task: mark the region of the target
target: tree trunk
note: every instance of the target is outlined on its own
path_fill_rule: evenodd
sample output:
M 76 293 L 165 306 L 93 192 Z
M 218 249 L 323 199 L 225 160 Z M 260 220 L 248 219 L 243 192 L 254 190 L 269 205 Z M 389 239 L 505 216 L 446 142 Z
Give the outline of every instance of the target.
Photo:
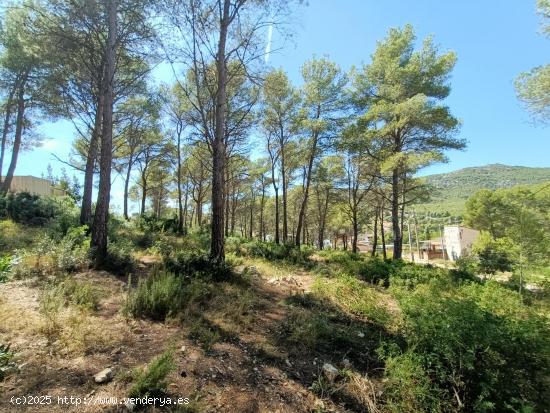
M 352 213 L 352 223 L 353 231 L 352 248 L 352 252 L 357 254 L 358 250 L 358 233 L 359 233 L 357 213 L 357 207 L 355 207 Z
M 226 42 L 229 24 L 230 0 L 224 0 L 223 5 L 223 13 L 220 20 L 220 31 L 216 61 L 217 75 L 217 86 L 215 116 L 215 129 L 214 140 L 212 144 L 212 155 L 213 159 L 212 170 L 213 175 L 212 180 L 212 200 L 211 204 L 212 212 L 210 258 L 216 262 L 222 262 L 225 260 L 224 239 L 224 179 L 225 157 L 226 157 L 224 139 L 225 135 L 226 99 L 227 67 L 226 69 Z
M 397 169 L 394 169 L 392 175 L 392 202 L 391 206 L 393 234 L 393 260 L 401 259 L 402 255 L 402 235 L 399 217 L 400 210 L 399 209 L 399 173 Z
M 281 145 L 280 149 L 281 153 L 281 166 L 282 188 L 282 192 L 283 226 L 283 242 L 286 243 L 288 242 L 288 227 L 287 204 L 287 190 L 286 177 L 285 156 L 284 145 Z
M 16 126 L 15 137 L 12 150 L 11 159 L 4 182 L 3 181 L 1 192 L 7 192 L 10 188 L 17 163 L 19 151 L 20 149 L 24 124 L 24 117 L 25 105 L 24 94 L 26 82 L 28 77 L 28 73 L 25 73 L 20 83 L 18 92 L 17 109 Z
M 252 239 L 253 235 L 253 217 L 255 200 L 254 197 L 251 199 L 250 210 L 250 220 L 248 232 L 249 232 L 249 238 Z
M 113 108 L 113 94 L 115 63 L 116 58 L 115 54 L 117 26 L 117 0 L 110 0 L 107 7 L 108 25 L 108 32 L 106 56 L 106 81 L 102 131 L 100 167 L 100 176 L 98 198 L 92 228 L 92 233 L 91 244 L 94 249 L 96 266 L 102 266 L 107 256 L 107 228 L 110 198 L 112 157 Z
M 237 201 L 236 194 L 236 190 L 234 187 L 233 190 L 231 202 L 231 217 L 230 230 L 232 235 L 235 232 L 236 218 Z
M 90 142 L 85 169 L 82 204 L 81 209 L 80 221 L 82 225 L 91 225 L 92 219 L 92 204 L 93 182 L 98 150 L 98 144 L 102 121 L 103 113 L 103 104 L 104 98 L 101 94 L 98 99 L 98 105 L 96 112 L 95 120 Z
M 276 183 L 275 177 L 274 166 L 272 162 L 272 169 L 271 167 L 272 177 L 272 183 L 275 193 L 275 243 L 280 244 L 279 229 L 279 200 L 278 187 Z
M 306 239 L 307 231 L 307 220 L 304 219 L 303 225 L 302 228 L 302 240 L 304 244 L 307 244 L 307 237 Z
M 373 238 L 371 255 L 373 258 L 376 254 L 376 250 L 378 241 L 378 210 L 375 211 L 374 221 L 374 225 Z
M 230 190 L 230 182 L 231 182 L 229 174 L 229 169 L 227 166 L 226 170 L 225 195 L 224 194 L 225 202 L 225 236 L 229 236 L 230 235 L 229 226 L 230 200 L 229 194 Z
M 183 209 L 184 207 L 183 214 L 183 234 L 186 234 L 187 232 L 188 221 L 187 217 L 188 213 L 188 208 L 189 188 L 189 184 L 187 179 L 186 178 L 185 191 L 184 204 Z
M 131 170 L 133 162 L 133 154 L 130 154 L 130 156 L 128 162 L 124 186 L 123 205 L 123 214 L 125 219 L 129 221 L 128 210 L 128 202 L 129 184 L 131 176 Z
M 178 214 L 177 233 L 182 234 L 184 230 L 183 204 L 182 197 L 182 190 L 181 186 L 182 182 L 181 171 L 182 171 L 181 152 L 181 131 L 178 131 L 177 140 L 177 183 L 178 205 Z
M 295 245 L 300 247 L 300 237 L 304 223 L 305 212 L 307 207 L 308 197 L 311 180 L 311 174 L 313 166 L 314 159 L 317 151 L 317 142 L 318 138 L 317 135 L 314 135 L 312 146 L 307 169 L 307 174 L 305 182 L 303 198 L 302 201 L 298 217 L 298 221 L 296 231 Z
M 263 180 L 264 179 L 262 176 L 262 193 L 260 205 L 260 228 L 259 239 L 263 241 L 265 241 L 265 237 L 264 218 L 265 196 L 265 186 Z
M 195 214 L 195 208 L 192 207 L 191 210 L 190 218 L 189 219 L 191 229 L 193 225 L 193 222 Z
M 199 199 L 196 204 L 196 208 L 197 226 L 200 228 L 202 225 L 202 204 L 201 199 Z
M 383 257 L 385 261 L 387 258 L 386 243 L 385 239 L 384 220 L 384 208 L 383 205 L 380 211 L 380 219 L 381 239 L 382 241 Z
M 140 214 L 142 217 L 145 213 L 146 204 L 147 192 L 148 188 L 147 187 L 147 180 L 144 176 L 144 172 L 142 172 L 142 190 L 141 205 L 141 209 Z
M 2 182 L 3 164 L 4 162 L 8 131 L 9 131 L 9 124 L 11 119 L 11 115 L 13 104 L 13 99 L 17 90 L 18 85 L 19 81 L 17 80 L 11 89 L 6 102 L 5 115 L 1 141 L 0 148 L 0 185 Z
M 324 234 L 326 223 L 326 217 L 328 210 L 330 191 L 328 188 L 325 191 L 325 201 L 324 206 L 321 213 L 321 217 L 320 221 L 319 230 L 318 240 L 319 244 L 319 248 L 321 251 L 324 247 Z
M 102 126 L 104 103 L 103 87 L 100 82 L 95 116 L 94 125 L 91 136 L 87 155 L 84 178 L 83 193 L 81 208 L 80 221 L 81 225 L 86 225 L 90 226 L 92 222 L 92 199 L 94 175 L 97 158 L 100 133 Z

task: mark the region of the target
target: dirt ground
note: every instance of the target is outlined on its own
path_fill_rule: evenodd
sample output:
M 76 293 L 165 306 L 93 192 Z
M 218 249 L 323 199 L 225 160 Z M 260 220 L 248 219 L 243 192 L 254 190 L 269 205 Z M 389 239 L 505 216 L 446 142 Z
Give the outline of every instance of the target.
M 289 295 L 308 291 L 314 279 L 306 271 L 275 276 L 266 275 L 257 269 L 250 286 L 261 303 L 250 317 L 251 321 L 238 336 L 217 342 L 209 351 L 205 351 L 193 340 L 189 339 L 189 326 L 179 320 L 165 323 L 125 318 L 121 311 L 126 292 L 126 281 L 108 273 L 92 271 L 80 273 L 74 276 L 101 286 L 105 293 L 98 310 L 90 313 L 68 311 L 61 316 L 61 330 L 43 334 L 43 317 L 39 311 L 40 283 L 35 280 L 16 281 L 0 284 L 0 342 L 10 344 L 20 370 L 0 383 L 0 412 L 122 412 L 130 410 L 123 403 L 130 385 L 123 374 L 137 366 L 141 366 L 171 346 L 175 351 L 176 369 L 169 376 L 168 394 L 173 397 L 189 398 L 191 403 L 176 409 L 149 407 L 140 411 L 261 412 L 277 412 L 346 411 L 343 407 L 318 398 L 309 388 L 318 374 L 324 361 L 309 355 L 298 357 L 287 349 L 271 345 L 269 338 L 286 313 L 284 301 Z M 96 384 L 93 375 L 108 367 L 114 368 L 115 378 L 106 384 Z M 142 271 L 145 275 L 150 262 L 144 262 Z M 105 400 L 111 398 L 117 398 L 117 404 L 110 404 Z M 76 397 L 71 404 L 65 397 Z M 83 404 L 75 405 L 78 396 Z

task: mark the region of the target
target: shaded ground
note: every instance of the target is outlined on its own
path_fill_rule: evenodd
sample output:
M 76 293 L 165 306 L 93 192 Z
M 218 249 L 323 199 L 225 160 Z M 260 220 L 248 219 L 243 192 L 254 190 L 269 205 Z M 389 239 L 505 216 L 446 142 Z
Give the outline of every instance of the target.
M 234 412 L 271 412 L 350 411 L 367 411 L 357 401 L 339 400 L 339 406 L 323 396 L 323 388 L 313 384 L 320 378 L 322 364 L 329 361 L 340 368 L 350 367 L 351 363 L 363 363 L 361 370 L 370 369 L 367 344 L 379 331 L 368 332 L 371 327 L 349 317 L 323 302 L 329 337 L 321 337 L 320 342 L 300 343 L 300 337 L 290 337 L 294 323 L 317 317 L 316 303 L 307 299 L 314 277 L 305 271 L 275 268 L 261 262 L 248 262 L 252 267 L 236 269 L 252 274 L 249 289 L 253 295 L 253 305 L 235 320 L 213 311 L 204 314 L 202 322 L 220 338 L 206 350 L 189 337 L 193 326 L 193 320 L 175 320 L 164 323 L 124 318 L 121 311 L 127 285 L 125 281 L 108 273 L 91 271 L 77 274 L 75 278 L 91 281 L 105 290 L 98 311 L 88 312 L 72 308 L 63 311 L 59 317 L 57 330 L 47 329 L 39 305 L 41 282 L 30 280 L 0 284 L 0 342 L 11 343 L 21 370 L 0 384 L 0 411 L 11 412 L 27 411 L 36 412 L 111 412 L 128 411 L 125 406 L 100 405 L 82 406 L 58 404 L 58 396 L 92 397 L 99 398 L 126 397 L 130 384 L 124 377 L 130 369 L 144 364 L 168 348 L 176 348 L 176 369 L 169 377 L 168 393 L 175 397 L 190 397 L 192 408 L 171 411 Z M 10 403 L 10 398 L 29 396 L 52 396 L 52 404 L 16 406 Z M 109 384 L 96 384 L 92 375 L 107 367 L 113 367 L 117 375 Z M 155 262 L 153 257 L 144 257 L 139 271 L 143 277 Z M 339 328 L 348 329 L 357 325 L 359 335 L 355 338 L 340 334 Z M 357 345 L 365 346 L 365 354 L 357 354 Z M 170 411 L 169 409 L 149 408 L 150 411 Z

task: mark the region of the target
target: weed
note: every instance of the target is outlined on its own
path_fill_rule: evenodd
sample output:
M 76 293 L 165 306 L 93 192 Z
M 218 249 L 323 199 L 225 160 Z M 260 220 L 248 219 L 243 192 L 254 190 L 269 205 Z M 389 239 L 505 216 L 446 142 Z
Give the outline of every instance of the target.
M 8 280 L 9 274 L 12 267 L 12 263 L 13 259 L 11 256 L 3 256 L 5 257 L 0 257 L 0 283 Z
M 145 279 L 140 279 L 135 290 L 130 291 L 124 306 L 124 312 L 135 317 L 148 317 L 154 320 L 163 321 L 166 317 L 174 315 L 181 311 L 186 309 L 190 311 L 194 305 L 200 304 L 211 292 L 211 288 L 209 284 L 199 279 L 190 279 L 179 276 L 172 273 L 162 272 L 153 275 Z
M 17 371 L 17 365 L 14 361 L 14 353 L 10 351 L 9 345 L 0 344 L 0 381 L 3 381 L 4 379 L 15 371 Z
M 197 341 L 200 345 L 203 350 L 207 352 L 211 350 L 214 344 L 220 341 L 221 336 L 219 332 L 202 319 L 197 320 L 199 321 L 194 322 L 191 328 L 189 337 Z
M 126 275 L 134 270 L 135 266 L 135 261 L 133 253 L 133 246 L 130 242 L 123 240 L 117 240 L 114 242 L 109 242 L 107 249 L 107 257 L 104 261 L 103 265 L 104 269 L 110 272 L 121 275 Z
M 43 324 L 41 325 L 40 330 L 51 341 L 60 334 L 61 326 L 59 319 L 59 314 L 64 303 L 64 299 L 55 288 L 48 288 L 41 292 L 40 300 L 39 311 L 44 318 Z
M 129 397 L 135 398 L 148 397 L 157 397 L 165 395 L 167 384 L 166 378 L 175 368 L 174 358 L 172 349 L 163 353 L 152 360 L 146 367 L 135 370 L 132 374 L 133 380 L 133 384 L 129 391 Z

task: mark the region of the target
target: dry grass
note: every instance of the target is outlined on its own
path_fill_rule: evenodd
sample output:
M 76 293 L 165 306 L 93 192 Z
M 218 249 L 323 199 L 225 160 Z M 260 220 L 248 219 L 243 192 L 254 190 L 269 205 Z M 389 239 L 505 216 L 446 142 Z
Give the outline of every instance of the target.
M 253 324 L 255 312 L 261 306 L 259 298 L 252 289 L 227 283 L 220 283 L 220 290 L 211 300 L 205 315 L 208 319 L 215 323 L 228 332 L 233 334 L 237 334 L 248 329 Z
M 10 336 L 12 339 L 16 336 L 24 336 L 36 334 L 40 330 L 43 320 L 40 316 L 37 311 L 33 311 L 20 305 L 11 303 L 5 298 L 0 298 L 0 320 L 3 320 L 0 324 L 0 333 L 5 334 L 9 340 Z

